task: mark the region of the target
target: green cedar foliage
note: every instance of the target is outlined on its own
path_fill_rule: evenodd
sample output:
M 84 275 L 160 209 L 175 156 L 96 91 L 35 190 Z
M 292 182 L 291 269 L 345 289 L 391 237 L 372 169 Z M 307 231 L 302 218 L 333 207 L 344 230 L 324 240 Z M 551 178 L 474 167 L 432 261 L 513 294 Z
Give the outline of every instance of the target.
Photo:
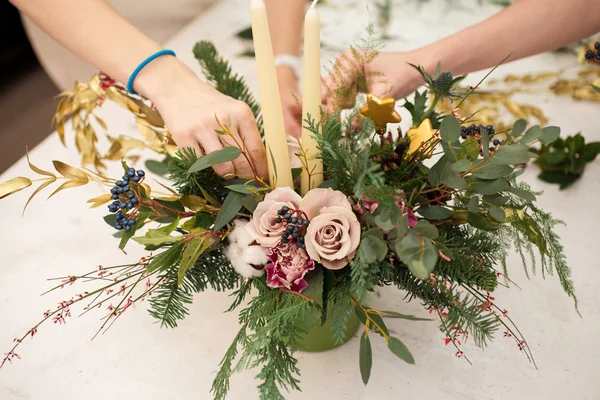
M 310 315 L 317 306 L 303 297 L 292 293 L 286 293 L 268 288 L 264 280 L 254 279 L 253 283 L 258 292 L 250 301 L 247 307 L 241 310 L 239 316 L 241 327 L 232 344 L 227 351 L 220 364 L 220 368 L 213 382 L 211 391 L 216 399 L 224 399 L 229 389 L 229 380 L 233 372 L 249 368 L 258 368 L 259 372 L 256 377 L 262 382 L 258 387 L 260 400 L 283 399 L 281 389 L 287 390 L 294 389 L 299 390 L 299 371 L 296 360 L 293 355 L 293 346 L 306 331 L 296 323 Z M 241 348 L 241 355 L 239 361 L 235 362 Z
M 178 263 L 170 267 L 158 277 L 158 282 L 163 282 L 157 288 L 150 299 L 150 314 L 159 321 L 162 327 L 177 328 L 177 322 L 185 318 L 188 314 L 187 306 L 191 304 L 193 295 L 209 288 L 218 291 L 230 290 L 240 284 L 240 277 L 233 269 L 225 256 L 222 248 L 218 247 L 201 255 L 195 263 L 193 268 L 187 272 L 181 285 L 177 284 Z

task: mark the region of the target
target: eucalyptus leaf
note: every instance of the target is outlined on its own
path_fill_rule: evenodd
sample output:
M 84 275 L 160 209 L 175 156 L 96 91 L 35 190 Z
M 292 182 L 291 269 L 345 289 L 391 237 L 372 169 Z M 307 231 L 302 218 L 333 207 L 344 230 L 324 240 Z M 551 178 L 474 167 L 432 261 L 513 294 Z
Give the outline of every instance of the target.
M 476 196 L 472 196 L 469 201 L 467 207 L 468 211 L 472 212 L 472 213 L 476 212 L 479 206 L 479 198 Z
M 257 207 L 260 202 L 260 201 L 257 197 L 251 196 L 245 196 L 247 197 L 243 197 L 240 201 L 244 208 L 253 213 Z
M 440 136 L 442 141 L 448 143 L 452 143 L 457 142 L 461 134 L 461 128 L 459 123 L 457 119 L 452 115 L 448 115 L 442 120 L 440 128 Z
M 474 161 L 478 158 L 479 154 L 479 143 L 475 137 L 469 137 L 461 143 L 461 153 L 467 158 L 472 161 Z
M 163 161 L 149 160 L 145 160 L 145 166 L 147 170 L 155 174 L 160 176 L 165 177 L 169 174 L 168 163 L 167 159 Z
M 412 355 L 408 349 L 405 344 L 398 339 L 394 337 L 390 337 L 388 341 L 388 348 L 398 357 L 404 361 L 410 364 L 415 364 L 415 361 Z
M 515 123 L 510 134 L 510 136 L 514 139 L 512 140 L 519 138 L 523 133 L 524 132 L 527 125 L 527 121 L 523 119 L 518 119 Z
M 495 164 L 488 160 L 483 163 L 475 169 L 472 173 L 472 175 L 478 178 L 483 179 L 495 179 L 505 177 L 513 172 L 513 168 L 508 165 L 503 165 Z
M 430 239 L 417 235 L 411 231 L 405 238 L 396 242 L 395 249 L 398 256 L 408 267 L 412 274 L 421 279 L 426 279 L 429 277 L 429 273 L 433 270 L 437 262 L 438 255 Z
M 543 132 L 542 128 L 538 125 L 533 125 L 535 126 L 530 127 L 522 138 L 521 137 L 520 143 L 531 144 L 533 143 L 542 137 L 543 133 Z
M 430 239 L 434 240 L 438 238 L 439 234 L 438 229 L 426 220 L 420 220 L 417 224 L 413 229 L 417 232 L 422 233 L 422 234 Z
M 429 182 L 431 186 L 436 186 L 440 185 L 442 175 L 446 167 L 449 162 L 447 156 L 442 156 L 437 162 L 429 171 L 427 177 Z
M 539 139 L 544 144 L 548 145 L 554 142 L 559 138 L 560 134 L 560 128 L 556 126 L 547 126 L 542 129 L 542 134 Z
M 496 164 L 506 165 L 517 164 L 523 164 L 528 162 L 530 158 L 529 155 L 528 146 L 524 144 L 513 144 L 506 146 L 502 146 L 499 151 L 495 153 L 491 159 Z
M 471 190 L 477 193 L 485 195 L 489 195 L 498 193 L 508 189 L 509 186 L 507 181 L 501 178 L 496 180 L 488 181 L 477 181 L 472 183 Z
M 383 336 L 389 336 L 390 332 L 380 315 L 375 312 L 373 312 L 369 309 L 367 309 L 367 312 L 369 317 L 372 321 L 371 322 L 371 328 L 377 333 Z
M 485 128 L 480 130 L 481 139 L 481 143 L 483 158 L 486 159 L 489 157 L 489 135 L 487 129 L 486 130 Z
M 238 147 L 230 146 L 217 151 L 208 154 L 197 159 L 187 172 L 192 173 L 200 171 L 210 167 L 216 164 L 235 160 L 237 158 L 241 155 L 241 151 Z
M 536 199 L 535 195 L 533 193 L 514 187 L 508 187 L 507 191 L 516 195 L 526 200 L 531 201 L 535 201 Z
M 506 219 L 506 215 L 504 210 L 500 207 L 493 206 L 488 209 L 488 211 L 491 217 L 498 222 L 504 222 Z
M 388 247 L 385 241 L 373 235 L 363 235 L 358 250 L 359 256 L 362 261 L 368 264 L 371 264 L 377 261 L 382 261 L 386 256 Z
M 444 219 L 449 217 L 452 215 L 453 211 L 447 208 L 439 206 L 431 206 L 427 205 L 425 206 L 421 206 L 417 211 L 422 217 L 429 219 Z
M 241 201 L 243 194 L 236 192 L 231 191 L 226 197 L 216 218 L 213 229 L 216 231 L 224 227 L 228 223 L 235 217 L 242 207 Z
M 372 365 L 372 351 L 370 341 L 367 330 L 365 330 L 361 336 L 360 340 L 359 359 L 359 366 L 362 380 L 365 385 L 367 385 L 370 377 Z
M 464 178 L 461 177 L 459 173 L 453 170 L 450 166 L 450 164 L 447 164 L 442 173 L 441 179 L 441 183 L 442 183 L 451 188 L 463 190 L 467 188 L 467 183 Z
M 509 199 L 509 197 L 508 196 L 504 196 L 497 194 L 493 194 L 495 195 L 484 195 L 483 197 L 483 201 L 484 203 L 488 203 L 497 206 L 501 206 L 505 204 Z
M 230 185 L 226 186 L 226 188 L 232 191 L 245 194 L 254 194 L 258 193 L 258 191 L 257 187 L 250 185 L 245 185 L 239 184 L 241 185 Z
M 442 148 L 446 157 L 452 162 L 459 160 L 462 156 L 463 155 L 462 151 L 462 147 L 458 141 L 450 143 L 446 142 L 442 142 Z
M 502 224 L 489 220 L 486 215 L 478 214 L 480 213 L 472 213 L 469 217 L 468 223 L 472 226 L 478 229 L 491 232 L 495 231 L 501 228 Z
M 464 172 L 470 169 L 472 164 L 471 161 L 470 161 L 466 159 L 462 159 L 452 164 L 452 169 L 457 172 Z

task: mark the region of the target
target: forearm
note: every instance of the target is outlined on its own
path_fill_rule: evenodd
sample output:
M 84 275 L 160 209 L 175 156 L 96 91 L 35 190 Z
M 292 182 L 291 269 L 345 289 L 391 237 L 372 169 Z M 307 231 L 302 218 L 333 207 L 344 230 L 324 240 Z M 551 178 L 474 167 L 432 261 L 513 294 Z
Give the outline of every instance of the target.
M 268 14 L 271 37 L 274 55 L 285 54 L 290 54 L 298 56 L 300 54 L 303 20 L 306 0 L 266 0 L 265 2 Z
M 443 69 L 449 70 L 456 75 L 464 74 L 495 66 L 508 56 L 508 62 L 558 48 L 590 35 L 600 30 L 600 0 L 519 0 L 491 18 L 416 51 L 420 54 L 421 63 L 430 70 L 434 70 L 436 62 L 441 60 Z
M 266 0 L 265 3 L 267 8 L 273 51 L 275 56 L 285 54 L 289 54 L 299 56 L 301 47 L 303 23 L 306 0 Z M 288 97 L 292 91 L 296 91 L 298 85 L 297 78 L 291 68 L 285 65 L 277 66 L 277 74 L 280 88 L 283 96 Z
M 124 19 L 103 0 L 11 0 L 13 4 L 40 26 L 43 30 L 68 49 L 118 81 L 126 82 L 132 72 L 141 61 L 162 48 L 159 44 L 149 38 Z M 153 70 L 158 69 L 160 64 L 167 68 L 169 63 L 176 63 L 176 60 L 157 60 L 146 67 L 136 80 L 134 88 L 142 94 L 151 98 L 158 89 L 158 82 L 148 79 Z

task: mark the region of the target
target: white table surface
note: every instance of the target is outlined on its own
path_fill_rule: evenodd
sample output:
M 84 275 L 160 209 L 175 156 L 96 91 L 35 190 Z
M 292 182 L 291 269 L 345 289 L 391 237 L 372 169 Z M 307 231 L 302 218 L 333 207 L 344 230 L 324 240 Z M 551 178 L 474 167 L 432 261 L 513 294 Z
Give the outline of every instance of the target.
M 579 318 L 556 278 L 536 276 L 527 281 L 517 257 L 510 257 L 511 276 L 523 290 L 499 288 L 495 295 L 497 302 L 508 310 L 528 340 L 540 369 L 534 369 L 511 341 L 499 334 L 495 342 L 483 352 L 470 343 L 463 347 L 474 366 L 454 357 L 454 348 L 445 346 L 434 322 L 389 321 L 390 330 L 403 339 L 415 356 L 417 366 L 408 366 L 389 352 L 381 340 L 373 340 L 374 363 L 369 387 L 362 385 L 358 367 L 358 342 L 356 338 L 341 348 L 321 354 L 298 353 L 303 393 L 290 393 L 288 399 L 524 399 L 600 399 L 599 366 L 600 319 L 598 315 L 600 270 L 597 252 L 597 234 L 600 161 L 589 165 L 583 178 L 569 190 L 561 191 L 536 179 L 536 168 L 530 168 L 522 177 L 546 194 L 539 199 L 540 205 L 568 224 L 560 228 L 584 318 Z M 0 372 L 0 400 L 210 399 L 209 390 L 219 362 L 238 329 L 236 314 L 223 314 L 230 301 L 226 294 L 210 291 L 196 296 L 190 315 L 176 330 L 159 329 L 141 304 L 129 312 L 107 334 L 90 341 L 100 323 L 100 314 L 71 319 L 66 326 L 43 325 L 34 340 L 28 339 L 18 352 L 23 357 Z M 99 264 L 108 265 L 134 260 L 145 252 L 133 242 L 127 255 L 119 252 L 102 217 L 104 209 L 88 210 L 84 200 L 104 193 L 102 188 L 91 185 L 61 193 L 46 202 L 42 194 L 35 199 L 23 218 L 20 212 L 31 190 L 1 200 L 0 263 L 0 351 L 8 351 L 12 342 L 39 319 L 44 311 L 83 287 L 39 297 L 50 285 L 45 278 L 83 273 Z M 179 57 L 199 71 L 190 50 L 197 39 L 209 38 L 256 89 L 254 60 L 234 57 L 244 48 L 232 34 L 249 23 L 246 0 L 226 0 L 192 23 L 166 45 L 178 52 Z M 427 2 L 421 10 L 411 3 L 396 6 L 390 33 L 400 37 L 387 45 L 389 50 L 409 49 L 448 34 L 497 11 L 494 7 L 474 7 L 465 0 L 459 9 L 449 6 L 459 2 Z M 538 96 L 522 99 L 540 106 L 554 124 L 562 127 L 565 135 L 582 131 L 588 140 L 599 140 L 597 104 L 577 103 L 568 98 Z M 324 41 L 343 48 L 352 42 L 368 22 L 364 1 L 344 2 L 340 0 L 322 10 Z M 50 168 L 53 158 L 79 165 L 73 146 L 66 150 L 54 134 L 31 152 L 32 161 L 42 168 Z M 541 71 L 574 64 L 574 58 L 546 54 L 501 67 L 497 76 L 510 72 Z M 373 301 L 373 306 L 423 316 L 427 314 L 417 302 L 406 304 L 401 293 L 387 287 Z M 233 376 L 229 399 L 257 399 L 253 370 Z M 129 114 L 108 105 L 100 111 L 113 133 L 134 133 L 135 128 Z M 17 175 L 32 176 L 23 158 L 0 177 L 1 182 Z M 483 74 L 473 74 L 468 80 L 475 83 Z

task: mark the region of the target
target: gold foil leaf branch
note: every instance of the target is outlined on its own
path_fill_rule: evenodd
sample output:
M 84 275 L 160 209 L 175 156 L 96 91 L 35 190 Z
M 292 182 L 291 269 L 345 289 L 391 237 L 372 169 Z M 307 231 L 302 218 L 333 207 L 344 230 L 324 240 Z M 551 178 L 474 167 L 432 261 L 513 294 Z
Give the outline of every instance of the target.
M 165 126 L 162 118 L 156 109 L 151 106 L 148 101 L 128 93 L 124 87 L 103 74 L 99 74 L 94 76 L 89 83 L 76 83 L 73 89 L 63 92 L 53 120 L 54 125 L 58 133 L 62 143 L 66 145 L 65 130 L 66 123 L 70 118 L 72 128 L 75 134 L 75 146 L 81 157 L 81 166 L 93 165 L 97 171 L 104 170 L 106 166 L 104 161 L 115 161 L 127 157 L 134 160 L 129 152 L 147 148 L 157 153 L 173 155 L 176 150 L 176 145 Z M 133 114 L 141 136 L 142 140 L 125 136 L 113 137 L 107 136 L 112 145 L 103 156 L 98 147 L 98 136 L 93 124 L 92 120 L 104 130 L 107 131 L 107 123 L 92 112 L 107 100 L 112 101 Z

